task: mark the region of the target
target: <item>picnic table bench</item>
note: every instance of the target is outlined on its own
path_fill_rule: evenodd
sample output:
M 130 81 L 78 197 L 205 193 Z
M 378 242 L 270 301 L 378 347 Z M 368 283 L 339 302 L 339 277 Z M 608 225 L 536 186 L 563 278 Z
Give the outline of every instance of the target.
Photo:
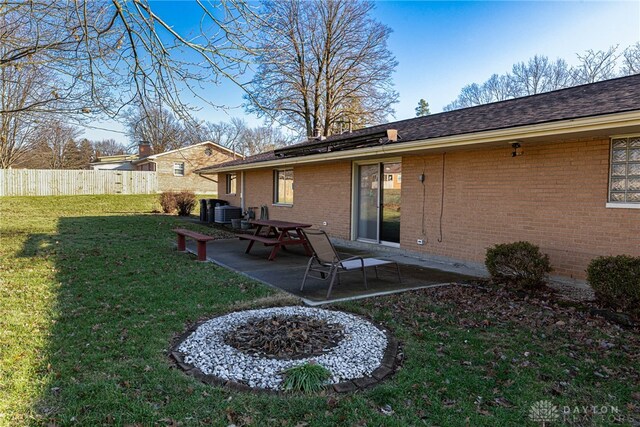
M 270 261 L 274 260 L 280 248 L 286 249 L 286 246 L 300 244 L 304 246 L 307 255 L 311 256 L 311 251 L 305 238 L 299 229 L 311 227 L 311 225 L 307 224 L 274 220 L 251 220 L 250 223 L 257 226 L 253 234 L 240 234 L 236 236 L 240 239 L 250 241 L 245 253 L 249 253 L 256 241 L 262 243 L 266 246 L 274 246 L 268 258 Z M 266 233 L 261 234 L 261 232 L 266 226 Z
M 197 251 L 198 261 L 206 261 L 206 245 L 208 241 L 216 239 L 214 237 L 206 235 L 186 229 L 179 228 L 173 230 L 177 235 L 177 250 L 183 252 L 186 250 L 186 237 L 191 238 L 197 242 Z

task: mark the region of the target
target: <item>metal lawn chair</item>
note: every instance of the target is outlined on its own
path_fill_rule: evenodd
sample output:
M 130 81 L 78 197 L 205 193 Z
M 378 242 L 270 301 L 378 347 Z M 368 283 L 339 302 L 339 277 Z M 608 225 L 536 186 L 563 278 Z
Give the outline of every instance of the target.
M 309 260 L 301 286 L 300 290 L 302 291 L 308 277 L 311 277 L 330 281 L 326 298 L 328 299 L 331 293 L 334 284 L 337 276 L 339 282 L 339 274 L 352 271 L 361 270 L 366 290 L 368 288 L 366 270 L 369 267 L 374 267 L 377 279 L 378 275 L 378 266 L 394 264 L 401 283 L 400 269 L 396 262 L 374 258 L 365 258 L 358 256 L 341 259 L 330 240 L 327 234 L 321 230 L 309 229 L 302 229 L 301 231 L 312 250 L 313 254 Z M 319 273 L 319 275 L 314 275 L 314 273 Z

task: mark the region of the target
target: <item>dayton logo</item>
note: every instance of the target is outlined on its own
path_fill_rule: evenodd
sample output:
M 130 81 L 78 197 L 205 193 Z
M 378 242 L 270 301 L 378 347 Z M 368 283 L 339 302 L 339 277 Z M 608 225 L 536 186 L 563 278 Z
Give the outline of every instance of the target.
M 547 422 L 551 422 L 557 420 L 560 416 L 559 409 L 549 401 L 543 400 L 534 403 L 531 407 L 529 411 L 529 419 L 535 422 L 541 422 L 543 427 L 545 426 Z

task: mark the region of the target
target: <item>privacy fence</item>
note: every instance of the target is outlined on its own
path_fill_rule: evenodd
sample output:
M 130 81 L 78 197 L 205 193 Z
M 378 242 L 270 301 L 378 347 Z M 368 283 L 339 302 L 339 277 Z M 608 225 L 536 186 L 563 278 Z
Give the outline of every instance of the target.
M 37 196 L 60 195 L 87 195 L 110 194 L 155 194 L 158 189 L 157 172 L 102 170 L 40 170 L 18 169 L 2 169 L 0 173 L 0 196 Z

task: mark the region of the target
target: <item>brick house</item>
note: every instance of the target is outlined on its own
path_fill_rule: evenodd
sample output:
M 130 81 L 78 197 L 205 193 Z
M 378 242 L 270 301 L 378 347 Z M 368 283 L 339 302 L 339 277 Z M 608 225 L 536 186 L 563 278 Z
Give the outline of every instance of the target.
M 636 75 L 490 104 L 389 123 L 323 139 L 316 139 L 262 154 L 201 169 L 203 174 L 217 174 L 225 185 L 218 196 L 240 207 L 269 205 L 270 219 L 306 221 L 338 238 L 399 247 L 412 252 L 466 262 L 483 263 L 486 248 L 498 243 L 525 240 L 537 245 L 550 256 L 555 275 L 584 279 L 589 261 L 599 255 L 629 254 L 640 257 L 640 75 Z
M 157 154 L 151 154 L 149 144 L 141 144 L 139 148 L 139 158 L 131 162 L 135 171 L 156 171 L 159 191 L 192 191 L 199 194 L 217 194 L 218 188 L 216 177 L 202 176 L 194 171 L 208 165 L 217 164 L 244 157 L 241 155 L 225 147 L 208 141 Z

